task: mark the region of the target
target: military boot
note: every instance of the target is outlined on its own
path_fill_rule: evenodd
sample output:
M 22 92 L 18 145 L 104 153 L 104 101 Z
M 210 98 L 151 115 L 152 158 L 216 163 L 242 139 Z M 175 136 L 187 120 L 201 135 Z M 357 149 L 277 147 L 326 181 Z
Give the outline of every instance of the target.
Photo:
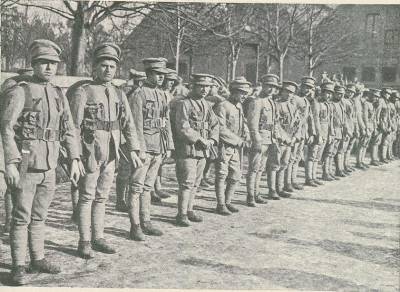
M 150 195 L 151 201 L 151 203 L 160 203 L 162 202 L 162 198 L 154 191 L 151 191 Z
M 32 260 L 30 266 L 30 272 L 36 273 L 34 272 L 42 273 L 57 274 L 61 272 L 61 271 L 60 267 L 56 265 L 51 263 L 45 259 L 43 258 L 44 259 L 36 260 Z
M 331 158 L 327 157 L 324 160 L 323 165 L 323 169 L 322 180 L 327 181 L 331 181 L 335 180 L 330 176 L 330 169 L 329 171 L 330 165 L 330 159 Z
M 189 189 L 180 189 L 178 195 L 178 213 L 176 217 L 176 222 L 177 226 L 183 227 L 187 227 L 191 225 L 187 217 L 187 210 L 191 192 L 190 191 Z
M 225 191 L 224 193 L 225 185 L 225 180 L 223 179 L 217 178 L 215 184 L 216 194 L 217 202 L 216 213 L 222 215 L 226 216 L 231 214 L 227 208 L 225 204 Z
M 11 191 L 9 190 L 7 190 L 5 194 L 5 203 L 4 201 L 5 207 L 5 222 L 3 232 L 5 233 L 9 233 L 11 228 L 12 209 L 13 207 L 12 202 Z
M 140 207 L 140 193 L 130 192 L 127 197 L 128 213 L 130 220 L 131 225 L 129 237 L 132 240 L 138 241 L 142 241 L 145 240 L 144 235 L 140 226 L 140 217 L 139 213 Z
M 278 172 L 277 170 L 276 186 L 276 190 L 279 196 L 283 198 L 287 198 L 291 197 L 291 194 L 289 192 L 285 191 L 283 187 L 284 187 L 284 180 L 285 170 L 279 170 Z
M 292 172 L 292 187 L 296 190 L 302 190 L 304 189 L 303 185 L 297 182 L 297 176 L 299 164 L 299 162 L 294 162 Z
M 228 180 L 227 185 L 225 191 L 225 204 L 228 210 L 233 213 L 239 212 L 240 211 L 231 204 L 231 199 L 235 192 L 238 183 L 239 182 L 235 181 Z
M 127 212 L 128 210 L 128 208 L 125 199 L 126 201 L 126 194 L 128 189 L 129 192 L 129 188 L 127 183 L 123 180 L 117 178 L 116 183 L 116 210 L 120 212 Z
M 286 169 L 285 172 L 284 182 L 284 186 L 283 190 L 287 192 L 294 192 L 294 190 L 292 186 L 292 171 L 293 165 L 291 162 Z
M 156 228 L 152 225 L 151 221 L 142 221 L 141 223 L 141 227 L 144 234 L 152 236 L 162 236 L 163 234 L 164 233 L 160 230 Z
M 78 246 L 78 253 L 79 257 L 80 257 L 84 259 L 90 259 L 94 258 L 94 254 L 91 247 L 90 241 L 79 241 Z
M 194 222 L 202 222 L 203 220 L 202 216 L 198 215 L 192 210 L 193 211 L 188 211 L 187 214 L 188 220 Z
M 17 266 L 13 267 L 12 268 L 10 276 L 10 281 L 13 286 L 21 286 L 27 284 L 26 267 L 22 265 L 21 266 Z
M 246 200 L 247 206 L 252 207 L 256 207 L 255 202 L 254 195 L 255 191 L 256 177 L 257 174 L 253 172 L 249 172 L 247 175 L 246 182 L 247 192 L 247 196 Z
M 312 173 L 312 180 L 318 185 L 323 185 L 324 183 L 318 179 L 317 178 L 318 166 L 318 162 L 316 161 L 313 162 Z
M 268 169 L 267 172 L 267 181 L 269 189 L 268 198 L 268 199 L 273 200 L 280 200 L 280 198 L 277 193 L 276 190 L 276 171 L 274 171 L 270 169 Z
M 313 173 L 312 175 L 313 169 L 313 161 L 307 161 L 306 164 L 306 169 L 305 167 L 306 173 L 306 177 L 305 184 L 306 186 L 317 187 L 318 185 L 314 182 L 313 177 Z
M 108 244 L 104 238 L 98 238 L 100 239 L 96 239 L 92 240 L 92 249 L 96 251 L 108 254 L 115 254 L 116 252 L 116 251 L 113 247 Z

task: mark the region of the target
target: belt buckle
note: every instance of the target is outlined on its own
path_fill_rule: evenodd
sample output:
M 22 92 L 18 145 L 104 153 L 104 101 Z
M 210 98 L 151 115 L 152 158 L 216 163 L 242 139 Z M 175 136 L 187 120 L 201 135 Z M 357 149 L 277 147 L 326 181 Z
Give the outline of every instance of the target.
M 45 130 L 44 128 L 43 139 L 43 140 L 48 142 L 52 140 L 50 140 L 51 136 L 52 130 L 51 128 L 46 128 Z

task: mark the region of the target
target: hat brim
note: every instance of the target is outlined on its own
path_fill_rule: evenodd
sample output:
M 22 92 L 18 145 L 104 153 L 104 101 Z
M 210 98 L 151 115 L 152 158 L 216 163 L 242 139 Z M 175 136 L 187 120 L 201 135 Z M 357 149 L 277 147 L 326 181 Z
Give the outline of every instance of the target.
M 103 54 L 105 55 L 102 55 L 96 56 L 95 61 L 98 62 L 98 61 L 106 59 L 107 60 L 113 60 L 118 63 L 120 62 L 120 59 L 115 56 L 109 55 Z
M 281 85 L 277 83 L 269 82 L 265 82 L 262 84 L 271 85 L 269 86 L 274 86 L 279 89 L 280 87 L 281 89 Z
M 212 82 L 207 82 L 203 81 L 205 82 L 195 82 L 191 83 L 194 85 L 207 86 L 213 86 L 218 85 Z
M 315 84 L 310 83 L 306 82 L 303 82 L 302 85 L 306 85 L 310 87 L 315 88 Z
M 32 62 L 39 60 L 46 60 L 56 62 L 61 62 L 61 59 L 57 56 L 46 55 L 42 55 L 40 56 L 36 56 L 36 57 L 32 59 Z
M 165 68 L 150 68 L 147 70 L 156 72 L 158 73 L 165 74 L 169 73 L 169 70 Z

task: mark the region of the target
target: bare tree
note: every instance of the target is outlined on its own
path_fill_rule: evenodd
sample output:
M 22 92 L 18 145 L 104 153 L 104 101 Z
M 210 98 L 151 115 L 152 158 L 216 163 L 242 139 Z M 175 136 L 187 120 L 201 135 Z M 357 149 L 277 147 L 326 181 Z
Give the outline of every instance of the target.
M 54 5 L 54 1 L 48 1 L 48 4 L 36 3 L 32 1 L 25 1 L 18 4 L 28 7 L 37 7 L 54 13 L 69 20 L 72 24 L 71 43 L 71 59 L 69 73 L 71 75 L 85 75 L 85 58 L 87 39 L 87 32 L 106 19 L 110 17 L 121 18 L 128 18 L 134 16 L 146 9 L 151 7 L 153 5 L 148 2 L 144 3 L 125 1 L 69 1 L 65 0 L 59 3 L 60 9 Z
M 342 15 L 339 17 L 335 8 L 328 5 L 305 5 L 304 14 L 304 25 L 301 26 L 302 31 L 299 31 L 294 50 L 296 58 L 301 61 L 306 60 L 306 68 L 309 76 L 313 76 L 315 69 L 327 62 L 331 62 L 335 60 L 340 60 L 345 57 L 353 54 L 358 50 L 357 43 L 358 32 L 349 25 L 347 29 L 339 31 L 331 28 L 338 27 L 339 23 L 351 23 L 351 19 L 347 19 Z
M 0 9 L 4 9 L 9 8 L 13 6 L 19 2 L 19 0 L 1 0 L 0 3 Z

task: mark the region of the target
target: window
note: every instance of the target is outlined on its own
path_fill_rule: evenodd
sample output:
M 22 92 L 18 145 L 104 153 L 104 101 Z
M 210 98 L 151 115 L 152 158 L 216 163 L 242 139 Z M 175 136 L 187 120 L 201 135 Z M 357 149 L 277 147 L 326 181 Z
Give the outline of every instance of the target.
M 354 67 L 344 67 L 343 70 L 343 80 L 345 80 L 353 82 L 355 80 L 356 74 L 356 68 Z
M 400 43 L 400 31 L 398 30 L 386 30 L 385 33 L 384 43 L 386 47 L 398 47 Z
M 371 82 L 375 81 L 375 76 L 376 72 L 375 71 L 375 67 L 363 67 L 362 72 L 362 81 L 367 82 Z
M 377 32 L 377 22 L 379 15 L 378 13 L 373 13 L 371 14 L 367 14 L 366 19 L 365 30 L 367 35 L 373 39 L 375 36 Z
M 395 82 L 396 80 L 396 74 L 397 72 L 396 67 L 383 67 L 382 70 L 382 81 L 385 82 Z
M 256 64 L 254 63 L 249 63 L 245 65 L 245 76 L 247 80 L 253 83 L 255 83 L 256 79 Z

